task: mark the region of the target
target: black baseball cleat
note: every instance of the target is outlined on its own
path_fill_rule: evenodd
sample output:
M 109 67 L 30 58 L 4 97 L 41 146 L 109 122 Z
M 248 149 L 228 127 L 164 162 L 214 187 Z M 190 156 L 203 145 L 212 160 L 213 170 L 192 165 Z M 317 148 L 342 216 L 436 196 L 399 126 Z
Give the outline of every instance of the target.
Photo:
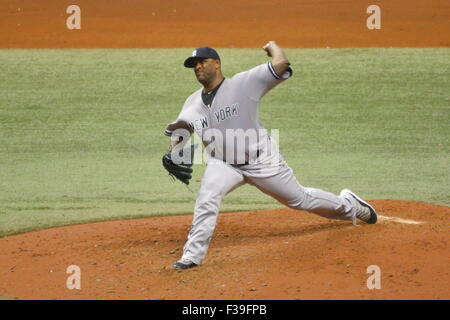
M 377 221 L 377 213 L 373 207 L 365 201 L 363 200 L 350 190 L 349 189 L 345 189 L 341 191 L 341 196 L 350 196 L 357 201 L 355 201 L 356 205 L 354 209 L 355 211 L 355 218 L 357 218 L 369 224 L 375 224 Z M 356 224 L 354 220 L 353 222 L 355 224 Z
M 182 259 L 176 262 L 172 265 L 174 269 L 179 270 L 184 270 L 195 267 L 198 265 L 194 263 L 189 260 L 183 259 Z

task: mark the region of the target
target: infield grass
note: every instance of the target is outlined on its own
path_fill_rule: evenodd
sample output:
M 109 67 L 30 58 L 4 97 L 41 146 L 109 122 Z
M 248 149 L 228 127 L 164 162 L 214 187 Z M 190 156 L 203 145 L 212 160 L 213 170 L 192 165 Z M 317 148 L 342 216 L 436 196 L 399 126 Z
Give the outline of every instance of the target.
M 182 67 L 182 60 L 191 53 L 190 49 L 112 49 L 106 50 L 0 50 L 0 236 L 47 227 L 84 222 L 192 212 L 204 166 L 196 165 L 190 191 L 180 183 L 173 182 L 162 168 L 160 160 L 168 145 L 168 138 L 162 134 L 166 124 L 175 119 L 186 97 L 199 87 L 191 70 Z M 280 130 L 281 152 L 303 185 L 320 188 L 336 193 L 347 186 L 366 199 L 391 198 L 450 205 L 449 179 L 450 48 L 434 49 L 287 49 L 295 76 L 269 93 L 263 100 L 260 113 L 261 120 L 266 127 Z M 226 196 L 221 212 L 279 207 L 279 203 L 252 187 L 244 186 Z M 267 61 L 263 51 L 256 49 L 222 49 L 223 70 L 227 77 Z

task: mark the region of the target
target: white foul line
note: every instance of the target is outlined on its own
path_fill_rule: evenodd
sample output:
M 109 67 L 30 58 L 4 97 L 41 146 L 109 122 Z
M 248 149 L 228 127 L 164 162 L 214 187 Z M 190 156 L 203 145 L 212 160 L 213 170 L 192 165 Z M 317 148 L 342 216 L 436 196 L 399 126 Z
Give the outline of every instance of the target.
M 401 223 L 406 224 L 413 224 L 415 225 L 424 224 L 425 222 L 418 221 L 406 219 L 404 219 L 396 217 L 390 217 L 386 216 L 378 215 L 378 219 L 384 221 L 389 221 Z

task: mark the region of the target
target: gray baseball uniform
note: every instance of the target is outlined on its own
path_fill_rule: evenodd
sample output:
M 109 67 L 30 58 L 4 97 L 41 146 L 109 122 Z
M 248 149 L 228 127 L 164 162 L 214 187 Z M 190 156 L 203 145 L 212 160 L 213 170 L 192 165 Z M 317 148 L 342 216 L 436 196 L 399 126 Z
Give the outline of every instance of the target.
M 195 92 L 187 99 L 177 120 L 168 125 L 165 132 L 167 136 L 178 135 L 179 128 L 186 128 L 200 136 L 210 156 L 202 179 L 195 206 L 193 221 L 183 253 L 183 258 L 198 264 L 204 259 L 215 228 L 221 202 L 225 194 L 248 182 L 285 205 L 295 209 L 306 210 L 327 218 L 352 220 L 354 216 L 352 210 L 356 201 L 350 197 L 340 196 L 317 189 L 304 187 L 298 182 L 290 168 L 279 153 L 277 143 L 269 136 L 259 120 L 258 112 L 261 98 L 270 90 L 291 76 L 292 72 L 289 68 L 283 76 L 276 75 L 270 62 L 258 66 L 248 71 L 239 73 L 231 78 L 226 78 L 221 84 L 210 106 L 204 104 L 201 96 L 202 89 Z

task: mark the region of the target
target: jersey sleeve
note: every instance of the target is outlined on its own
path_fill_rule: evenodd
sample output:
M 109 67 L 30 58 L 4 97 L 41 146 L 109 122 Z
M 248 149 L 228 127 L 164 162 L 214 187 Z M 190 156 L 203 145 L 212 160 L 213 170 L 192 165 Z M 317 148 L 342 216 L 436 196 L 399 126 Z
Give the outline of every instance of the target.
M 193 131 L 188 122 L 184 117 L 184 113 L 189 104 L 190 98 L 190 96 L 185 102 L 181 111 L 177 119 L 167 125 L 164 131 L 164 135 L 171 137 L 177 129 L 183 129 L 187 130 L 191 133 Z M 179 134 L 175 134 L 179 136 L 181 135 Z
M 171 137 L 183 137 L 183 139 L 188 138 L 192 135 L 193 131 L 194 130 L 190 127 L 188 122 L 182 119 L 177 119 L 177 120 L 167 125 L 167 126 L 164 132 L 164 135 Z
M 275 71 L 273 67 L 271 62 L 269 62 L 258 66 L 250 70 L 237 75 L 240 79 L 242 84 L 242 88 L 246 91 L 247 95 L 252 99 L 258 101 L 270 90 L 285 80 L 291 77 L 293 73 L 292 69 L 289 67 L 283 75 L 278 75 Z

